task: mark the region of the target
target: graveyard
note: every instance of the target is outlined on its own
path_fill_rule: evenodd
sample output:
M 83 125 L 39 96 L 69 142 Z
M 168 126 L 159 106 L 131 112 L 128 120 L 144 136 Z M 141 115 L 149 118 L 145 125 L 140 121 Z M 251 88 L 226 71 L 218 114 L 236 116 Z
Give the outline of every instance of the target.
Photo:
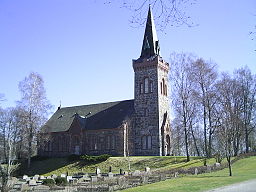
M 39 191 L 49 191 L 54 190 L 63 191 L 74 190 L 87 191 L 117 191 L 121 190 L 136 191 L 150 191 L 150 189 L 163 188 L 163 192 L 170 187 L 178 187 L 175 191 L 182 187 L 182 191 L 186 191 L 186 186 L 190 190 L 193 181 L 193 186 L 197 186 L 194 191 L 199 191 L 201 184 L 211 180 L 211 185 L 204 186 L 210 188 L 216 187 L 254 178 L 256 178 L 256 173 L 252 171 L 255 166 L 256 158 L 255 156 L 247 158 L 242 157 L 238 158 L 233 158 L 235 177 L 228 177 L 226 166 L 226 161 L 223 159 L 221 163 L 216 163 L 215 158 L 207 159 L 206 161 L 202 158 L 192 158 L 191 162 L 186 162 L 185 157 L 176 157 L 172 156 L 162 157 L 152 157 L 110 157 L 105 160 L 94 162 L 84 162 L 84 160 L 63 158 L 35 159 L 32 162 L 32 166 L 28 174 L 17 175 L 10 181 L 13 186 L 12 191 L 24 191 L 28 190 Z M 48 165 L 51 168 L 47 169 Z M 62 163 L 64 166 L 60 167 Z M 187 184 L 183 185 L 185 181 Z M 56 169 L 54 171 L 54 165 Z

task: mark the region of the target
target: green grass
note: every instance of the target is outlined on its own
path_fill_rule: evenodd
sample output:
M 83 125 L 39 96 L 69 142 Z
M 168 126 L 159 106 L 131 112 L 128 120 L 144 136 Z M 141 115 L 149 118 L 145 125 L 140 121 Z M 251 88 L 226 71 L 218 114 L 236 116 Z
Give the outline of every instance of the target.
M 95 172 L 96 167 L 100 168 L 102 172 L 108 172 L 110 166 L 112 166 L 112 172 L 118 173 L 121 167 L 124 171 L 128 171 L 128 161 L 130 161 L 131 167 L 131 171 L 138 170 L 144 170 L 146 166 L 154 170 L 159 170 L 175 168 L 187 168 L 195 166 L 203 166 L 203 160 L 198 157 L 191 157 L 191 162 L 186 162 L 186 157 L 180 156 L 175 157 L 171 156 L 162 157 L 150 156 L 140 156 L 138 157 L 129 157 L 129 159 L 126 157 L 111 157 L 107 160 L 102 162 L 90 163 L 89 164 L 82 160 L 73 161 L 69 161 L 68 158 L 51 158 L 43 160 L 36 160 L 32 161 L 31 167 L 28 172 L 23 166 L 20 171 L 20 175 L 24 174 L 33 175 L 37 174 L 42 175 L 48 175 L 55 174 L 59 175 L 62 173 L 76 174 L 74 173 L 84 172 L 91 173 Z M 212 164 L 216 161 L 213 159 L 209 159 L 207 164 Z
M 232 165 L 233 175 L 232 177 L 228 177 L 229 173 L 227 168 L 219 171 L 210 173 L 202 174 L 195 176 L 188 176 L 180 178 L 172 179 L 152 184 L 151 184 L 129 189 L 123 191 L 126 192 L 156 192 L 154 191 L 161 192 L 194 192 L 203 191 L 231 184 L 248 180 L 256 178 L 256 157 L 255 156 L 251 157 L 245 158 L 236 162 Z

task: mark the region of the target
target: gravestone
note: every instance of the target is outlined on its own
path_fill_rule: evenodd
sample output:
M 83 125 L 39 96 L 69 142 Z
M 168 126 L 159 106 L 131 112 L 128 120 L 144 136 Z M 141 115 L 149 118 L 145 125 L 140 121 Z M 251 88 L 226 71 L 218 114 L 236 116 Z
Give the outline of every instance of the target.
M 52 179 L 56 179 L 57 177 L 56 173 L 55 175 L 54 173 L 51 177 Z
M 30 180 L 29 179 L 28 185 L 31 186 L 37 186 L 37 184 L 36 180 L 32 180 L 34 179 Z
M 45 176 L 40 176 L 39 178 L 40 180 L 44 180 L 45 178 Z
M 179 173 L 177 172 L 175 172 L 174 175 L 175 178 L 178 177 Z
M 91 176 L 91 182 L 93 183 L 97 182 L 97 177 L 95 176 Z
M 67 176 L 67 180 L 68 182 L 73 181 L 73 180 L 72 176 Z
M 46 179 L 52 179 L 52 177 L 51 176 L 47 176 Z
M 211 172 L 211 166 L 207 165 L 207 172 Z
M 101 172 L 101 170 L 97 167 L 95 171 L 96 175 L 100 174 Z
M 132 172 L 132 176 L 140 176 L 141 174 L 142 173 L 138 170 L 134 170 L 136 171 Z
M 66 174 L 61 174 L 60 176 L 61 178 L 65 178 L 66 176 Z
M 27 175 L 23 175 L 23 179 L 25 180 L 29 177 Z
M 33 178 L 33 180 L 39 181 L 38 180 L 40 176 L 39 175 L 35 175 Z
M 113 178 L 114 176 L 115 175 L 111 172 L 109 172 L 108 175 L 109 178 Z
M 215 163 L 215 167 L 220 167 L 220 163 Z
M 198 168 L 195 168 L 194 174 L 197 175 L 198 173 Z
M 146 173 L 150 172 L 150 168 L 148 167 L 146 167 L 145 170 Z

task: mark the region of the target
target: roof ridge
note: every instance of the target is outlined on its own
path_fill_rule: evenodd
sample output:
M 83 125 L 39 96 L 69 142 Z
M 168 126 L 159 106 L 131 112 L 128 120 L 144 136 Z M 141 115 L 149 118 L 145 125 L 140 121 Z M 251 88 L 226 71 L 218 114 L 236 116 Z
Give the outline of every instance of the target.
M 87 106 L 98 105 L 112 103 L 117 103 L 127 101 L 132 101 L 135 99 L 129 99 L 125 100 L 113 101 L 109 102 L 95 103 L 88 104 L 84 105 L 79 105 L 73 106 L 63 107 L 59 110 L 64 109 L 78 107 Z

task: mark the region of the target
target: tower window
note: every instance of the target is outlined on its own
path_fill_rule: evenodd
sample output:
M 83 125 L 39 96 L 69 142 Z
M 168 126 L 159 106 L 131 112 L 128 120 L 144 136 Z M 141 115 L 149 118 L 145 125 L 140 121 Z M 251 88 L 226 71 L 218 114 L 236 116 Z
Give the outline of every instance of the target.
M 160 84 L 161 88 L 161 94 L 165 95 L 166 97 L 167 95 L 167 84 L 166 84 L 164 79 L 163 78 Z
M 153 91 L 153 83 L 154 82 L 150 81 L 150 93 L 154 92 Z
M 147 150 L 147 149 L 151 149 L 152 147 L 152 137 L 149 135 L 145 135 L 143 136 L 142 137 L 142 141 L 141 139 L 142 142 L 142 146 L 141 144 L 142 149 Z
M 144 89 L 145 93 L 149 93 L 149 80 L 150 79 L 146 78 L 144 80 Z
M 143 94 L 144 92 L 144 90 L 143 83 L 140 83 L 140 94 Z

